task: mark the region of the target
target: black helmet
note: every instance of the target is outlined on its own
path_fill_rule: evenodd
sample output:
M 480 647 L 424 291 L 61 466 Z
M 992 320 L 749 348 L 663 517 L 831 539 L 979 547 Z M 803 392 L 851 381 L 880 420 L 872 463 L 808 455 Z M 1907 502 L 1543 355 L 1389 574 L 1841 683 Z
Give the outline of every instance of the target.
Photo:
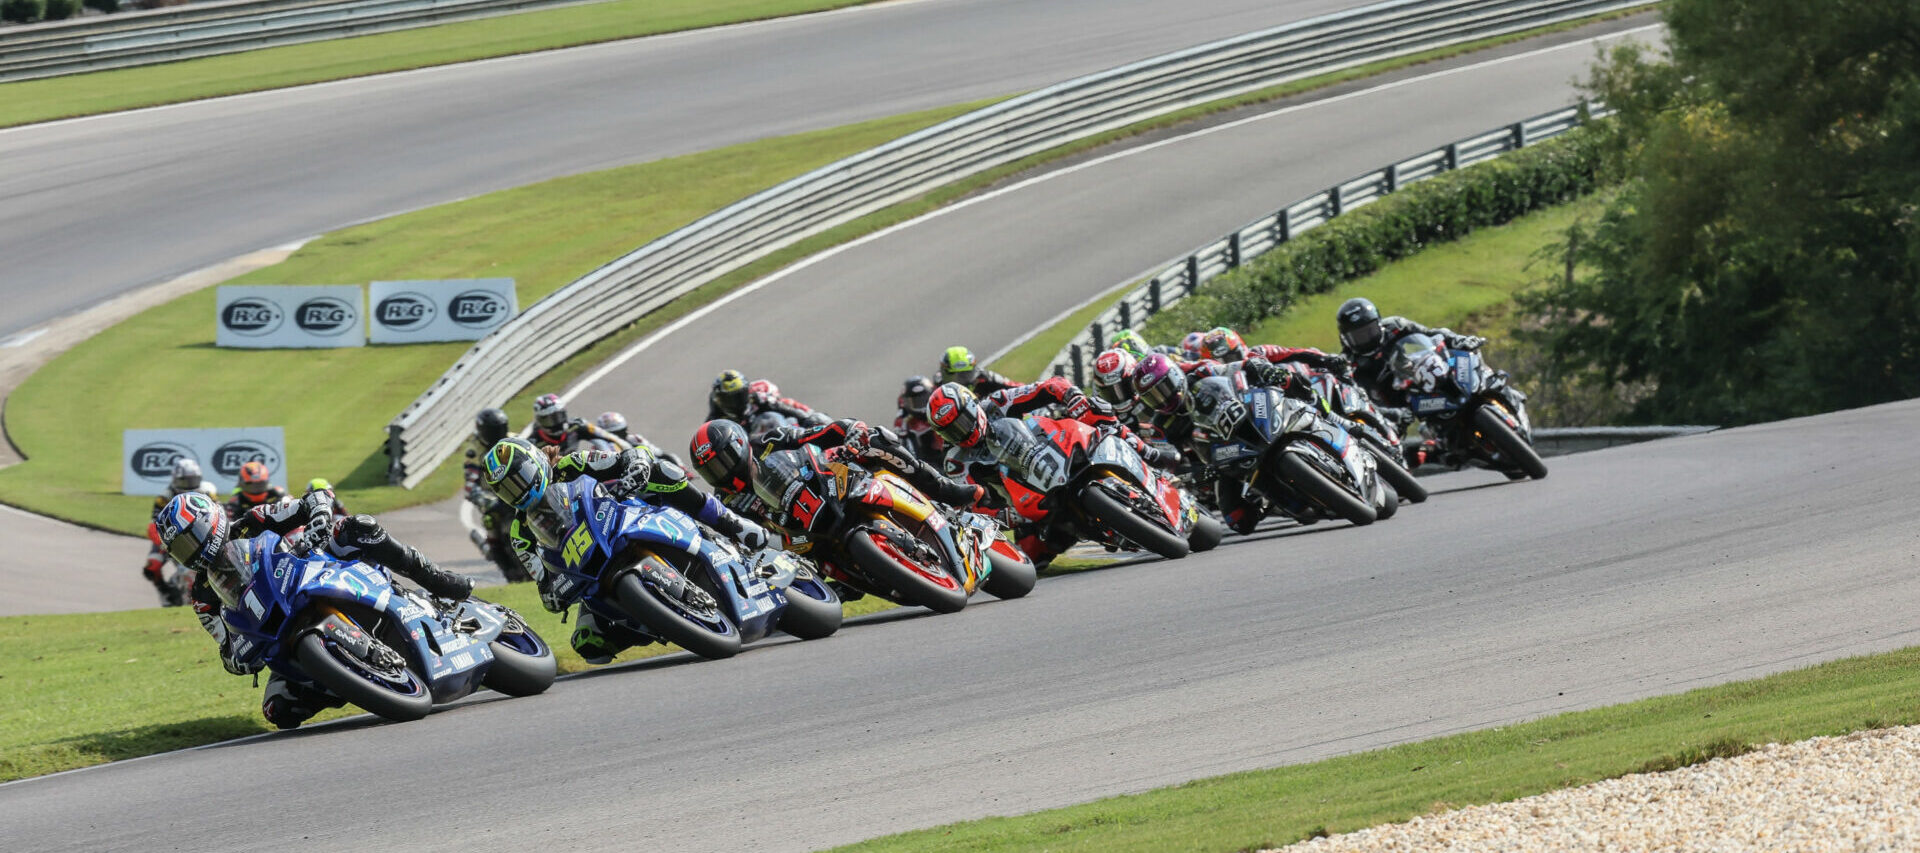
M 925 416 L 927 412 L 929 399 L 935 385 L 927 377 L 917 375 L 905 379 L 902 393 L 897 399 L 898 407 L 903 411 L 913 414 Z
M 1196 424 L 1212 431 L 1218 435 L 1228 435 L 1246 414 L 1246 407 L 1229 379 L 1222 377 L 1208 377 L 1196 383 L 1188 395 L 1191 417 Z
M 740 371 L 728 369 L 724 371 L 713 381 L 709 399 L 711 405 L 721 413 L 731 418 L 744 419 L 747 413 L 750 394 L 749 383 Z
M 507 414 L 499 408 L 487 408 L 480 411 L 475 417 L 475 432 L 482 445 L 489 449 L 507 436 L 509 429 L 509 422 Z
M 754 463 L 746 430 L 739 424 L 730 420 L 719 419 L 707 422 L 698 427 L 689 444 L 689 455 L 702 479 L 715 489 L 730 494 L 745 492 L 753 487 Z
M 1381 345 L 1383 334 L 1378 310 L 1368 299 L 1355 297 L 1346 301 L 1337 311 L 1337 321 L 1342 345 L 1351 352 L 1370 353 Z

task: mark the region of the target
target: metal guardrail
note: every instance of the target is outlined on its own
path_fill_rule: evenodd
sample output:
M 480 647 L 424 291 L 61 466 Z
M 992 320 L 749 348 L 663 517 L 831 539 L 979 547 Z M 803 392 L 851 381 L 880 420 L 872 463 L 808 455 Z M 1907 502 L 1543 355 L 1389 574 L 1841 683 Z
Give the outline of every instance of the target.
M 1330 71 L 1476 39 L 1644 5 L 1647 0 L 1390 0 L 1191 48 L 1068 81 L 973 112 L 826 166 L 722 209 L 621 257 L 548 296 L 479 342 L 388 426 L 389 480 L 412 487 L 459 447 L 474 411 L 502 404 L 521 388 L 575 352 L 710 281 L 812 235 L 975 173 L 1089 136 L 1195 105 Z
M 503 14 L 539 7 L 577 4 L 593 0 L 297 0 L 231 0 L 73 19 L 0 29 L 0 82 L 160 63 L 340 37 L 378 33 Z
M 1337 216 L 1377 200 L 1408 185 L 1494 158 L 1577 128 L 1586 116 L 1598 117 L 1609 113 L 1601 104 L 1585 101 L 1578 105 L 1543 114 L 1463 139 L 1352 179 L 1254 221 L 1176 261 L 1128 292 L 1090 323 L 1084 336 L 1065 345 L 1041 373 L 1071 377 L 1076 385 L 1085 385 L 1092 358 L 1105 349 L 1110 334 L 1133 326 L 1196 292 L 1203 283 L 1226 273 Z

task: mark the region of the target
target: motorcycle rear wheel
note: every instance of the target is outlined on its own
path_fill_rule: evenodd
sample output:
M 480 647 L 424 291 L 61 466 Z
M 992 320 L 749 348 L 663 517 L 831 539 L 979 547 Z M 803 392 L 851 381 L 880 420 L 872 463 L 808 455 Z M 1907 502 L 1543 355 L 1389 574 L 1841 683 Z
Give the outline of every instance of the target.
M 1291 453 L 1286 453 L 1279 462 L 1279 477 L 1293 488 L 1332 513 L 1357 526 L 1371 524 L 1378 516 L 1372 506 L 1330 479 L 1311 464 Z
M 1532 479 L 1544 479 L 1548 473 L 1547 467 L 1534 448 L 1513 431 L 1495 411 L 1484 406 L 1474 411 L 1474 427 L 1481 435 L 1498 449 L 1505 460 Z
M 876 539 L 885 540 L 884 534 L 862 527 L 848 536 L 848 551 L 858 568 L 879 585 L 892 589 L 903 598 L 903 603 L 921 606 L 939 613 L 954 613 L 964 608 L 968 599 L 967 591 L 947 566 L 939 565 L 925 568 L 946 572 L 953 586 L 949 587 L 935 583 L 913 567 L 905 564 L 908 559 L 889 544 L 884 548 Z
M 395 722 L 405 722 L 424 718 L 433 708 L 433 697 L 423 679 L 408 665 L 403 683 L 378 681 L 343 660 L 319 633 L 311 632 L 300 637 L 294 656 L 305 673 L 335 695 L 373 714 Z
M 838 600 L 828 601 L 813 597 L 790 586 L 786 592 L 787 606 L 781 613 L 778 625 L 778 629 L 801 640 L 811 640 L 824 638 L 835 633 L 842 624 L 844 617 L 843 606 Z
M 489 647 L 494 659 L 482 680 L 485 687 L 508 696 L 531 696 L 544 692 L 552 685 L 557 675 L 557 660 L 548 644 L 515 617 Z
M 1037 570 L 1031 562 L 1017 560 L 990 549 L 987 553 L 991 566 L 989 576 L 981 588 L 989 594 L 1003 600 L 1019 598 L 1029 594 L 1037 583 Z
M 1397 512 L 1399 504 L 1399 497 L 1393 485 L 1383 478 L 1379 478 L 1379 484 L 1383 493 L 1383 499 L 1380 506 L 1375 508 L 1376 520 L 1386 520 L 1392 518 Z
M 1132 510 L 1101 489 L 1090 485 L 1081 491 L 1079 498 L 1083 510 L 1096 521 L 1145 549 L 1168 559 L 1181 559 L 1188 555 L 1190 549 L 1188 542 L 1172 532 L 1136 515 Z
M 719 633 L 682 615 L 677 609 L 664 601 L 632 571 L 621 575 L 614 587 L 613 598 L 624 612 L 661 638 L 697 655 L 709 659 L 724 659 L 738 653 L 741 648 L 741 636 L 723 614 L 721 618 L 727 627 L 726 633 Z

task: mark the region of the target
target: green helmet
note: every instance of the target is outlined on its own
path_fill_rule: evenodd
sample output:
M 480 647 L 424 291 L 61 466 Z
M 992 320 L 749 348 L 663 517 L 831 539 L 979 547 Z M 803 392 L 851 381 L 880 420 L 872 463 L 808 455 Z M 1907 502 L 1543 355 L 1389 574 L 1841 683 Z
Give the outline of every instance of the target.
M 1137 360 L 1142 359 L 1153 352 L 1152 348 L 1140 334 L 1129 328 L 1117 332 L 1108 344 L 1108 349 L 1118 349 L 1131 355 Z
M 517 510 L 526 510 L 538 502 L 544 495 L 550 483 L 551 471 L 545 455 L 526 440 L 516 437 L 510 437 L 497 442 L 484 457 L 483 482 L 497 497 Z
M 958 382 L 970 386 L 977 374 L 978 368 L 977 361 L 969 349 L 963 346 L 952 346 L 945 351 L 940 364 L 940 378 L 942 382 Z

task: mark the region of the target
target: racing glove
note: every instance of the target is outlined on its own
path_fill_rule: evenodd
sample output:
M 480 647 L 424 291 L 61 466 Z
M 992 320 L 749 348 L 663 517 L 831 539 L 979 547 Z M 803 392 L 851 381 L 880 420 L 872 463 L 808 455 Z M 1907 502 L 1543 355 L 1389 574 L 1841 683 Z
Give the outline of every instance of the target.
M 1462 349 L 1470 351 L 1477 350 L 1487 342 L 1486 338 L 1480 336 L 1466 335 L 1462 335 L 1457 338 L 1457 346 Z
M 756 551 L 766 547 L 769 539 L 765 529 L 729 510 L 725 510 L 711 524 L 715 530 L 731 538 L 749 550 Z

